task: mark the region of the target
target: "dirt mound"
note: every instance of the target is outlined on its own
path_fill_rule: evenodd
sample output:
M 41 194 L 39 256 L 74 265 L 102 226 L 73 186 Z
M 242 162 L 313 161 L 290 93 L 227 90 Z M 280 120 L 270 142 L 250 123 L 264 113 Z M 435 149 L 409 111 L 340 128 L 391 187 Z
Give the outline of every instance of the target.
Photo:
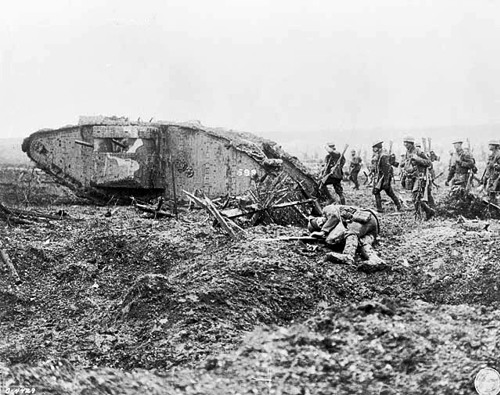
M 443 197 L 438 207 L 438 214 L 447 218 L 456 218 L 460 216 L 471 219 L 479 218 L 482 219 L 488 219 L 492 218 L 496 219 L 500 219 L 500 211 L 487 203 L 487 199 L 479 195 L 471 193 L 467 193 L 461 189 L 456 191 L 453 191 Z
M 36 367 L 17 365 L 9 370 L 9 377 L 18 385 L 54 391 L 61 394 L 133 394 L 141 392 L 179 394 L 251 394 L 260 393 L 293 394 L 465 394 L 474 393 L 473 380 L 480 368 L 487 366 L 499 369 L 496 351 L 500 334 L 497 325 L 487 325 L 500 319 L 498 311 L 464 306 L 435 306 L 422 302 L 404 302 L 382 298 L 340 308 L 329 309 L 301 324 L 288 327 L 265 327 L 252 332 L 237 351 L 213 356 L 197 369 L 178 369 L 169 373 L 138 371 L 127 373 L 111 369 L 75 369 L 65 361 L 48 362 Z
M 242 334 L 261 324 L 284 324 L 307 317 L 315 311 L 320 303 L 340 304 L 344 298 L 357 300 L 374 295 L 349 274 L 356 270 L 340 265 L 332 266 L 323 262 L 326 247 L 306 245 L 302 243 L 260 242 L 254 238 L 271 238 L 280 234 L 302 234 L 301 228 L 274 226 L 255 227 L 247 231 L 247 238 L 230 242 L 225 235 L 215 233 L 204 219 L 204 212 L 195 213 L 185 222 L 163 221 L 141 218 L 131 209 L 121 208 L 115 217 L 105 218 L 106 208 L 79 215 L 86 218 L 85 222 L 64 221 L 54 224 L 8 230 L 9 242 L 5 246 L 25 282 L 12 293 L 27 303 L 9 304 L 2 313 L 10 317 L 11 348 L 6 348 L 0 357 L 5 362 L 12 363 L 31 358 L 32 362 L 52 357 L 62 357 L 79 366 L 102 365 L 129 368 L 167 368 L 181 364 L 191 364 L 214 352 L 234 348 L 241 342 Z M 8 276 L 0 281 L 7 288 Z M 69 212 L 86 208 L 73 206 Z M 24 344 L 18 351 L 15 344 Z

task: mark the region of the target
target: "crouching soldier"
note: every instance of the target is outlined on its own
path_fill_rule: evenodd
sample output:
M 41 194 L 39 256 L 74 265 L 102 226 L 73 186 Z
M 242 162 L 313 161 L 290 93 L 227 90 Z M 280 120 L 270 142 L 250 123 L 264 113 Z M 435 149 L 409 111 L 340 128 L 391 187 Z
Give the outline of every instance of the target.
M 331 246 L 340 244 L 345 241 L 345 245 L 342 253 L 331 252 L 326 255 L 325 260 L 335 262 L 354 265 L 356 253 L 359 249 L 360 255 L 366 260 L 357 267 L 360 270 L 371 272 L 385 269 L 387 266 L 374 250 L 373 245 L 380 230 L 378 218 L 373 210 L 360 208 L 355 206 L 339 205 L 332 204 L 324 207 L 323 212 L 321 217 L 314 217 L 309 220 L 308 229 L 314 237 L 324 238 L 326 243 Z

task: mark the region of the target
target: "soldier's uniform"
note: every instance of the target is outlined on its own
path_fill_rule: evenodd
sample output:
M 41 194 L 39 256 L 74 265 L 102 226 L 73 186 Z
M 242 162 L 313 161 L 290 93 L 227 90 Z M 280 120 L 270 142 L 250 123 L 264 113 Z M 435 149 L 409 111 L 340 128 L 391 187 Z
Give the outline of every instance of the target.
M 490 202 L 495 203 L 497 202 L 497 196 L 500 192 L 500 141 L 494 140 L 489 142 L 489 146 L 492 153 L 489 155 L 484 178 L 483 183 L 485 185 L 489 198 Z
M 367 260 L 358 268 L 367 271 L 371 271 L 380 270 L 386 267 L 385 262 L 377 255 L 372 246 L 380 230 L 378 219 L 374 211 L 353 206 L 339 205 L 332 204 L 323 208 L 323 217 L 311 219 L 308 226 L 309 231 L 315 236 L 324 237 L 327 244 L 332 245 L 345 241 L 345 245 L 342 254 L 331 252 L 326 255 L 326 260 L 349 264 L 354 264 L 355 255 L 359 247 L 361 255 Z
M 358 155 L 357 156 L 355 151 L 352 151 L 352 154 L 350 163 L 349 180 L 353 182 L 354 184 L 354 189 L 359 190 L 359 186 L 358 175 L 361 169 L 361 166 L 362 160 Z
M 378 141 L 373 144 L 374 152 L 371 161 L 371 166 L 373 170 L 373 188 L 372 192 L 375 197 L 376 207 L 377 211 L 383 212 L 382 204 L 381 191 L 385 191 L 388 196 L 392 199 L 398 211 L 401 211 L 401 203 L 392 188 L 393 170 L 391 163 L 391 157 L 382 147 L 382 142 Z
M 477 172 L 477 169 L 475 165 L 475 160 L 470 152 L 465 150 L 461 147 L 462 141 L 458 140 L 452 144 L 456 145 L 456 151 L 450 164 L 448 176 L 447 180 L 445 184 L 448 186 L 451 180 L 453 186 L 465 189 L 469 182 L 469 180 L 473 173 Z
M 336 151 L 331 151 L 333 152 L 329 152 L 325 158 L 325 165 L 326 167 L 323 174 L 327 175 L 325 182 L 322 183 L 322 193 L 330 197 L 333 202 L 335 200 L 328 189 L 328 185 L 332 186 L 339 197 L 340 203 L 345 205 L 345 199 L 341 182 L 343 178 L 343 167 L 345 164 L 345 157 L 340 153 Z M 335 148 L 335 144 L 331 143 L 327 145 L 331 148 Z M 340 161 L 339 166 L 335 166 L 339 160 Z
M 405 189 L 412 192 L 412 198 L 416 211 L 420 205 L 426 215 L 426 219 L 430 219 L 435 213 L 433 209 L 429 206 L 428 202 L 433 200 L 431 196 L 432 183 L 430 172 L 431 162 L 425 153 L 417 149 L 414 144 L 414 140 L 411 136 L 404 139 L 405 146 L 407 150 L 404 159 L 403 167 L 404 175 L 402 179 L 402 184 Z

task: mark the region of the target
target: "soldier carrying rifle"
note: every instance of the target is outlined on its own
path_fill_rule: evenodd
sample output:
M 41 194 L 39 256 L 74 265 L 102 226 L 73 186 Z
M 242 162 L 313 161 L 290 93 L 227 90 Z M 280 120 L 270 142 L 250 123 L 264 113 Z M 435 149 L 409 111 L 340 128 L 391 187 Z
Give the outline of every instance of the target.
M 373 174 L 373 188 L 372 192 L 375 197 L 376 208 L 378 212 L 383 212 L 381 193 L 382 190 L 392 199 L 398 211 L 401 211 L 401 203 L 392 188 L 393 170 L 392 165 L 396 164 L 394 155 L 386 152 L 383 148 L 383 141 L 375 141 L 372 146 L 373 150 L 373 154 L 371 162 L 371 166 Z
M 412 197 L 415 208 L 415 214 L 419 217 L 421 209 L 425 214 L 425 219 L 428 220 L 435 215 L 435 211 L 428 204 L 432 199 L 431 195 L 432 179 L 430 173 L 431 161 L 425 153 L 415 147 L 415 139 L 412 137 L 405 137 L 403 141 L 406 150 L 403 167 L 404 167 L 404 175 L 402 179 L 402 186 L 412 192 Z
M 482 182 L 487 191 L 490 203 L 496 204 L 497 200 L 497 195 L 500 191 L 500 141 L 496 140 L 489 141 L 489 147 L 491 154 L 489 155 L 487 165 L 483 177 Z
M 325 159 L 325 166 L 322 173 L 320 184 L 320 191 L 331 199 L 331 203 L 335 201 L 334 197 L 328 189 L 328 185 L 332 186 L 338 195 L 341 204 L 345 204 L 345 199 L 341 182 L 343 178 L 343 167 L 346 161 L 344 155 L 347 148 L 347 144 L 342 153 L 336 151 L 335 143 L 327 143 L 327 149 L 328 153 Z
M 354 184 L 354 188 L 355 190 L 359 190 L 359 186 L 358 175 L 361 169 L 361 166 L 362 160 L 359 154 L 356 154 L 356 150 L 352 150 L 351 153 L 351 157 L 349 167 L 350 168 L 349 173 L 349 180 L 353 182 Z
M 477 168 L 475 165 L 475 160 L 469 150 L 464 150 L 462 146 L 463 141 L 459 139 L 453 142 L 455 150 L 452 161 L 450 164 L 448 178 L 444 185 L 449 186 L 451 180 L 453 186 L 460 190 L 464 190 L 469 191 L 473 175 L 477 172 Z

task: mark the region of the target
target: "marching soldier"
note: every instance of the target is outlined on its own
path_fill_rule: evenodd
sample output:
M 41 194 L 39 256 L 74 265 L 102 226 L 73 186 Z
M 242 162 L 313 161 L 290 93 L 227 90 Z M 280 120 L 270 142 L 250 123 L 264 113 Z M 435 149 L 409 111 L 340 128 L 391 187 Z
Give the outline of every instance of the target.
M 431 194 L 431 188 L 432 182 L 430 174 L 431 161 L 430 160 L 425 153 L 417 149 L 414 143 L 415 141 L 413 137 L 405 137 L 403 141 L 406 151 L 404 162 L 404 177 L 402 183 L 407 190 L 412 191 L 412 197 L 415 207 L 417 216 L 419 212 L 419 207 L 421 207 L 426 216 L 426 220 L 429 220 L 436 212 L 429 206 L 428 202 L 432 201 Z
M 323 178 L 321 181 L 321 188 L 322 192 L 331 198 L 332 202 L 336 200 L 334 198 L 328 189 L 328 185 L 332 186 L 338 195 L 341 204 L 345 204 L 345 199 L 341 182 L 343 178 L 343 167 L 345 164 L 345 158 L 342 153 L 336 151 L 335 143 L 327 143 L 327 149 L 328 153 L 325 159 L 325 167 L 323 171 Z
M 381 193 L 382 190 L 392 199 L 398 211 L 401 211 L 401 203 L 392 188 L 393 170 L 392 168 L 390 155 L 383 149 L 383 141 L 376 141 L 373 145 L 373 154 L 371 164 L 373 171 L 373 188 L 372 192 L 375 197 L 376 208 L 378 212 L 383 212 Z
M 489 202 L 496 204 L 497 200 L 497 195 L 500 191 L 500 141 L 496 140 L 489 141 L 489 148 L 491 152 L 489 156 L 484 176 L 482 182 L 485 187 L 489 197 Z
M 355 190 L 359 190 L 359 186 L 358 175 L 361 169 L 362 158 L 357 155 L 355 150 L 352 150 L 351 154 L 350 167 L 349 176 L 349 180 L 353 182 L 354 184 L 354 188 Z
M 468 189 L 469 185 L 470 185 L 473 174 L 477 172 L 477 169 L 475 165 L 475 160 L 469 150 L 464 150 L 462 146 L 463 142 L 462 140 L 457 140 L 453 142 L 455 150 L 450 164 L 448 178 L 444 185 L 449 186 L 451 180 L 453 186 L 457 186 L 461 189 Z

